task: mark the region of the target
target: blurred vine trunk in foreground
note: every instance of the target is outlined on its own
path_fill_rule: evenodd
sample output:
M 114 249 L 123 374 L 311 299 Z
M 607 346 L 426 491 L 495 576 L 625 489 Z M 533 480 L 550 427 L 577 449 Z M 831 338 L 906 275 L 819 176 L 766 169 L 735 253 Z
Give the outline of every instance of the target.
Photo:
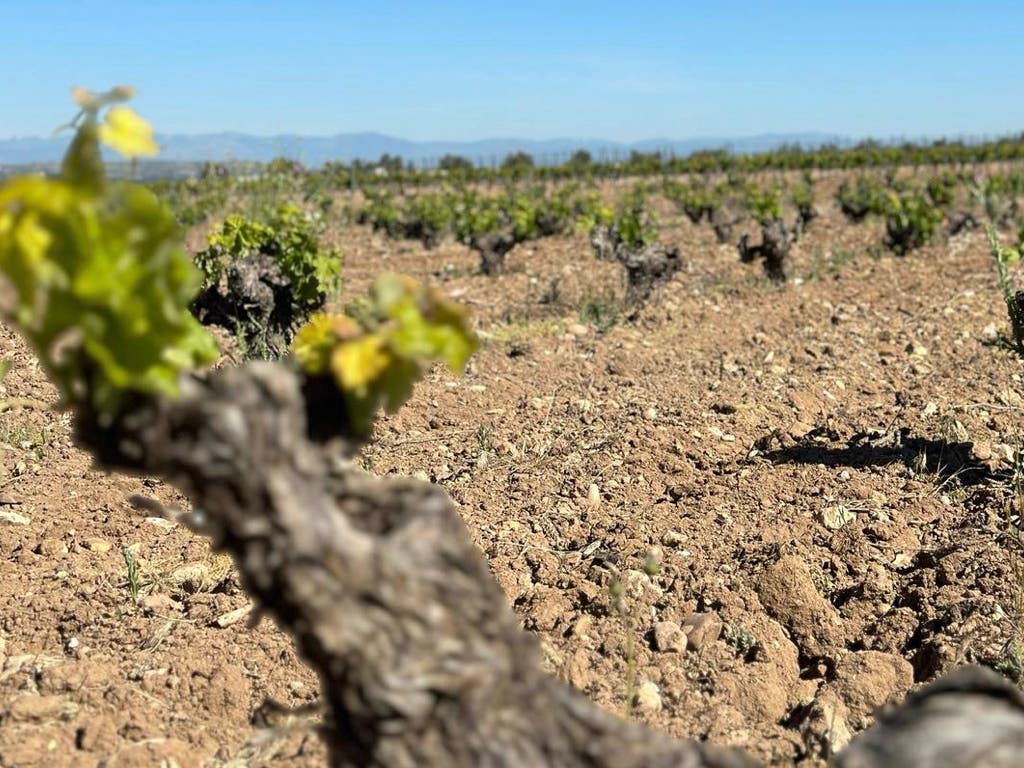
M 616 768 L 659 766 L 732 768 L 754 764 L 737 752 L 668 738 L 608 714 L 540 669 L 535 639 L 522 630 L 443 490 L 411 479 L 377 479 L 350 463 L 359 442 L 340 436 L 324 443 L 307 435 L 307 414 L 329 415 L 340 406 L 282 364 L 252 363 L 215 372 L 206 380 L 185 376 L 180 399 L 139 399 L 108 427 L 79 412 L 76 438 L 108 468 L 160 475 L 190 495 L 196 510 L 184 520 L 234 556 L 243 584 L 260 610 L 273 616 L 293 637 L 303 657 L 319 674 L 329 715 L 323 731 L 335 766 L 414 766 L 496 766 Z M 925 689 L 852 742 L 836 763 L 843 768 L 999 766 L 1021 765 L 1024 746 L 1024 700 L 1016 689 L 988 670 L 968 666 Z
M 161 476 L 189 495 L 196 510 L 184 519 L 234 557 L 244 586 L 261 611 L 271 614 L 294 638 L 303 658 L 319 673 L 329 717 L 324 729 L 334 766 L 582 766 L 618 768 L 629 766 L 751 766 L 740 754 L 688 742 L 676 742 L 607 713 L 540 669 L 535 638 L 522 631 L 443 490 L 414 480 L 373 478 L 349 461 L 359 445 L 343 437 L 320 443 L 307 436 L 307 413 L 326 414 L 341 406 L 302 384 L 300 376 L 282 364 L 252 363 L 213 373 L 207 381 L 185 376 L 178 400 L 140 398 L 107 427 L 80 411 L 76 426 L 77 439 L 104 467 Z

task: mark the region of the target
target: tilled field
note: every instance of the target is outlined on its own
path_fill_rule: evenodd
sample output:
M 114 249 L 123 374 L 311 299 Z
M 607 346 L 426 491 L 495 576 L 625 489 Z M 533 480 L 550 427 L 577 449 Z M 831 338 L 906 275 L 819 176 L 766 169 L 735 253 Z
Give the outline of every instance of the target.
M 344 297 L 356 296 L 385 268 L 428 279 L 471 307 L 485 344 L 462 379 L 435 371 L 398 415 L 383 420 L 365 462 L 370 472 L 416 475 L 447 488 L 525 627 L 538 635 L 548 667 L 609 710 L 622 711 L 675 735 L 739 746 L 773 765 L 815 760 L 870 723 L 874 709 L 959 662 L 974 660 L 1012 670 L 1022 665 L 1017 643 L 1024 597 L 1024 568 L 1009 513 L 1021 413 L 1020 360 L 992 342 L 1006 321 L 983 231 L 966 232 L 901 258 L 878 250 L 878 224 L 850 225 L 830 208 L 795 245 L 795 282 L 776 288 L 703 228 L 673 216 L 661 239 L 680 248 L 686 266 L 632 322 L 614 322 L 621 283 L 618 266 L 595 262 L 585 238 L 549 238 L 515 248 L 502 278 L 480 277 L 473 252 L 451 243 L 434 250 L 386 240 L 359 227 L 335 227 L 331 234 L 346 253 Z M 282 634 L 267 621 L 251 627 L 229 562 L 182 528 L 135 513 L 127 500 L 136 493 L 183 506 L 171 488 L 143 479 L 98 474 L 72 445 L 67 417 L 48 409 L 56 394 L 20 341 L 4 329 L 0 344 L 14 366 L 3 383 L 9 409 L 0 414 L 3 466 L 0 506 L 0 766 L 321 765 L 325 756 L 315 733 L 317 685 Z

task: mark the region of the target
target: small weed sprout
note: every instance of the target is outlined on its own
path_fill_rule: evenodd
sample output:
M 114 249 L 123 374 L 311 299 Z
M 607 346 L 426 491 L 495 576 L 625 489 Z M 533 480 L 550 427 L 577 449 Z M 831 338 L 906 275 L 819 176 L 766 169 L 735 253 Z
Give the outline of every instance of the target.
M 1021 553 L 1024 549 L 1024 538 L 1022 518 L 1024 514 L 1024 451 L 1019 448 L 1014 452 L 1010 494 L 1005 509 L 1007 536 L 1016 546 L 1010 556 L 1009 568 L 1012 580 L 1011 591 L 1012 604 L 1010 608 L 1012 618 L 1017 624 L 1015 634 L 1004 646 L 1002 657 L 993 665 L 994 669 L 1018 685 L 1024 684 L 1024 645 L 1021 641 L 1022 628 L 1021 623 L 1024 619 L 1024 560 Z
M 1015 284 L 1010 271 L 1020 259 L 1020 253 L 1016 247 L 1005 248 L 1000 245 L 994 228 L 990 226 L 987 232 L 990 250 L 997 267 L 999 288 L 1004 300 L 1011 327 L 1012 338 L 1003 340 L 1020 355 L 1024 355 L 1024 291 L 1015 290 Z
M 599 334 L 606 333 L 621 322 L 621 310 L 617 302 L 613 299 L 605 297 L 595 296 L 586 300 L 581 307 L 579 317 L 581 322 L 593 326 Z
M 733 648 L 736 656 L 744 660 L 750 660 L 757 647 L 757 641 L 753 634 L 743 627 L 738 625 L 728 625 L 725 630 L 724 640 L 727 645 Z
M 632 716 L 636 702 L 637 689 L 636 678 L 636 655 L 635 640 L 633 634 L 633 621 L 625 597 L 625 586 L 621 579 L 620 575 L 616 573 L 609 587 L 610 602 L 611 610 L 620 617 L 625 634 L 625 644 L 626 680 L 624 695 L 624 713 L 627 718 Z
M 133 602 L 137 602 L 139 597 L 139 567 L 133 551 L 130 547 L 123 547 L 122 553 L 126 566 L 127 585 L 132 598 Z
M 476 437 L 481 454 L 488 453 L 492 450 L 493 443 L 494 422 L 489 420 L 488 422 L 481 422 L 478 426 L 476 432 Z

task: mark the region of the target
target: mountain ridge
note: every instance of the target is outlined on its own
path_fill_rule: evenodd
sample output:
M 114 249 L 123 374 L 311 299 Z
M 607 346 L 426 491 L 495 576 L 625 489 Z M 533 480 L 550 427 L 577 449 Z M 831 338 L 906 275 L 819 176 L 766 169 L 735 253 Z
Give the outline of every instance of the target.
M 819 132 L 770 133 L 744 137 L 700 137 L 688 139 L 655 138 L 631 142 L 566 138 L 538 139 L 496 138 L 466 141 L 431 140 L 425 141 L 410 140 L 370 131 L 335 134 L 331 136 L 303 136 L 296 134 L 260 136 L 237 131 L 225 131 L 203 134 L 157 134 L 157 140 L 163 149 L 158 160 L 169 162 L 267 161 L 282 156 L 296 159 L 310 166 L 319 166 L 328 161 L 347 162 L 351 160 L 372 161 L 386 154 L 429 167 L 445 154 L 461 155 L 479 165 L 497 164 L 510 152 L 523 151 L 532 155 L 538 164 L 562 163 L 577 149 L 587 150 L 597 160 L 624 159 L 631 151 L 658 152 L 684 156 L 696 151 L 726 148 L 734 152 L 763 152 L 788 144 L 813 147 L 831 143 L 848 144 L 853 142 L 841 135 Z M 59 162 L 69 142 L 65 135 L 50 138 L 20 137 L 0 139 L 0 165 L 25 165 Z

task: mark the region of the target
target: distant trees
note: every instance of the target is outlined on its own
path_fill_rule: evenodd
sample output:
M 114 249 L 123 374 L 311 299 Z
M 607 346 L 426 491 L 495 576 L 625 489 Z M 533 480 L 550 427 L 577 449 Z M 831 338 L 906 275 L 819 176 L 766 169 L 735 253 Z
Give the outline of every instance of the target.
M 590 169 L 593 163 L 593 159 L 591 153 L 583 148 L 574 152 L 571 156 L 568 162 L 569 168 L 575 173 L 585 172 Z
M 462 156 L 451 154 L 445 154 L 438 163 L 438 169 L 445 172 L 449 175 L 456 176 L 469 176 L 474 170 L 474 164 L 468 159 Z
M 535 166 L 534 159 L 530 154 L 523 151 L 519 151 L 508 154 L 502 162 L 500 168 L 501 172 L 515 178 L 519 178 L 528 174 Z

